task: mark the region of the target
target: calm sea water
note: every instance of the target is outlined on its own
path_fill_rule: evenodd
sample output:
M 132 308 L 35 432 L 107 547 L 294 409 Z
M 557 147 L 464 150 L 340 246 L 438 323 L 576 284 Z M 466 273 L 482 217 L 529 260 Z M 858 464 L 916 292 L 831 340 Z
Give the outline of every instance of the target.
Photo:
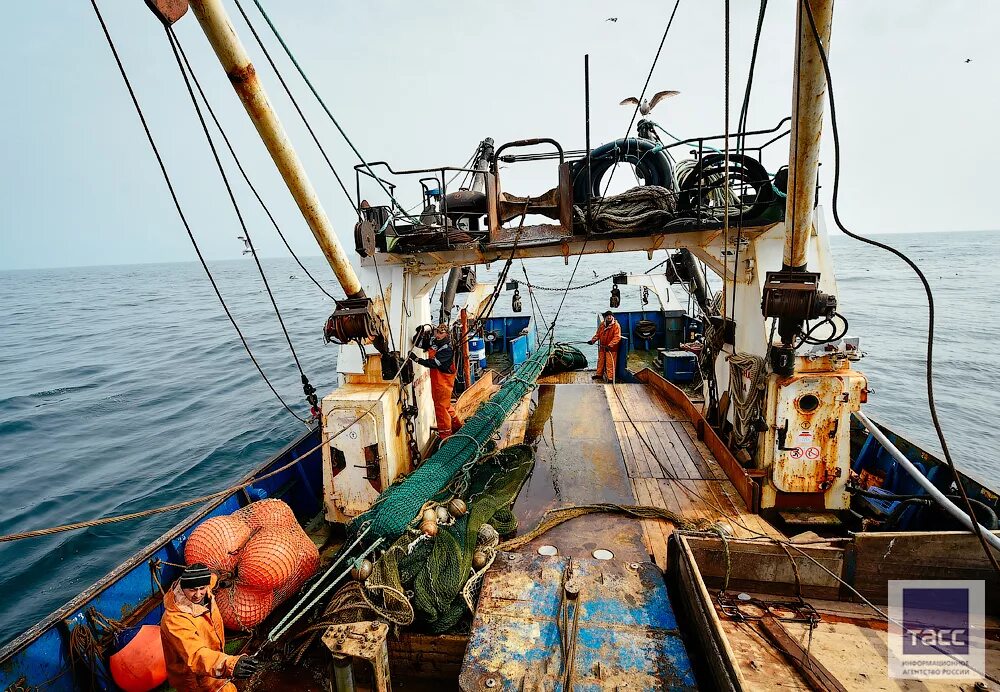
M 0 489 L 0 535 L 157 506 L 222 488 L 305 430 L 277 403 L 252 366 L 197 264 L 175 264 L 0 272 Z M 936 383 L 940 414 L 957 463 L 1000 486 L 1000 313 L 995 297 L 1000 233 L 941 233 L 885 236 L 925 268 L 937 298 Z M 903 264 L 887 254 L 838 236 L 833 241 L 843 309 L 868 356 L 859 366 L 869 376 L 874 393 L 866 410 L 929 447 L 937 447 L 927 411 L 924 375 L 926 309 L 919 283 Z M 183 511 L 132 522 L 0 545 L 0 642 L 9 640 L 71 598 L 185 516 Z M 287 401 L 303 411 L 298 376 L 253 265 L 248 260 L 213 264 L 214 274 L 263 367 Z M 322 344 L 322 325 L 333 306 L 291 260 L 274 259 L 264 263 L 306 372 L 322 395 L 335 383 L 335 349 Z M 558 336 L 564 341 L 590 338 L 596 311 L 605 309 L 610 285 L 606 283 L 571 293 L 561 314 Z M 643 271 L 662 259 L 662 253 L 649 262 L 642 254 L 583 258 L 574 283 L 583 283 L 618 270 Z M 572 269 L 556 258 L 527 264 L 533 283 L 563 287 Z M 539 292 L 542 313 L 551 320 L 560 294 Z M 322 258 L 305 260 L 316 276 L 333 284 Z M 638 306 L 638 297 L 625 290 L 622 307 Z M 524 278 L 517 263 L 511 277 Z

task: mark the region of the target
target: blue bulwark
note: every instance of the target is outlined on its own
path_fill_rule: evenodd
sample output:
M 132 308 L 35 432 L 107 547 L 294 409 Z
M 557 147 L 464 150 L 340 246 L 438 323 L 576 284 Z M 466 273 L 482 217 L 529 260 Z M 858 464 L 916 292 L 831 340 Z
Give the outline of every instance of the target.
M 639 691 L 696 689 L 692 667 L 678 630 L 661 571 L 652 563 L 626 563 L 502 552 L 485 577 L 459 682 L 463 690 L 518 691 L 524 689 L 564 690 L 566 668 L 562 652 L 564 639 L 574 663 L 569 688 L 577 692 L 623 689 Z M 569 626 L 560 626 L 559 614 L 566 582 L 579 593 L 575 601 L 567 598 Z M 573 609 L 580 608 L 575 637 L 573 633 Z

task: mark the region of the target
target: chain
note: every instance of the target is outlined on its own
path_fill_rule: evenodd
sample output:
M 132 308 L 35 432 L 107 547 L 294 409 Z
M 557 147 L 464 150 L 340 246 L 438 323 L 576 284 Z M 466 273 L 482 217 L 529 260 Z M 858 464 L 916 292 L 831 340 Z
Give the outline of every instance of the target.
M 564 292 L 574 290 L 578 290 L 590 287 L 601 283 L 613 278 L 616 274 L 612 274 L 596 280 L 589 283 L 570 287 L 548 287 L 540 286 L 526 282 L 529 287 L 534 290 Z
M 409 450 L 413 467 L 419 466 L 422 460 L 415 433 L 415 420 L 418 414 L 414 385 L 410 382 L 408 393 L 406 385 L 400 383 L 397 400 L 400 410 L 400 419 L 405 430 L 407 446 Z

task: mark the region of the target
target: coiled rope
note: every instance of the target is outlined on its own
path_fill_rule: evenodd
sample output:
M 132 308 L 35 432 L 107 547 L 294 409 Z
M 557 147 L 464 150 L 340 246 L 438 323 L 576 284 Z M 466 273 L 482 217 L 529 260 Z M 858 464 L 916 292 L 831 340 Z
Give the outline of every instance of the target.
M 591 233 L 612 233 L 633 232 L 658 228 L 668 224 L 676 218 L 677 204 L 677 194 L 668 188 L 657 185 L 642 185 L 616 195 L 602 198 L 600 205 L 591 211 Z M 574 212 L 577 219 L 582 221 L 586 218 L 584 207 L 574 206 Z
M 763 357 L 745 353 L 738 353 L 728 356 L 730 380 L 729 388 L 733 409 L 733 421 L 734 447 L 747 449 L 751 447 L 758 433 L 756 423 L 761 417 L 761 407 L 763 402 L 767 376 L 766 363 Z M 744 380 L 750 380 L 747 385 Z

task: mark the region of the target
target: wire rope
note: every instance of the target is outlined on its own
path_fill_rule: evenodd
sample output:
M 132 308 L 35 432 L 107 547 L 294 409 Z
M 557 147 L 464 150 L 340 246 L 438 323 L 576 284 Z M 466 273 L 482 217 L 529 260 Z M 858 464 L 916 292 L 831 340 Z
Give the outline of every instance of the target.
M 326 295 L 332 300 L 337 300 L 308 270 L 294 251 L 273 215 L 247 173 L 208 99 L 186 55 L 182 49 L 181 53 L 186 68 L 191 75 L 194 84 L 211 118 L 223 140 L 236 166 L 247 185 L 259 203 L 287 249 L 298 265 L 309 279 Z
M 171 25 L 165 23 L 165 30 L 177 64 L 221 178 L 249 247 L 256 266 L 293 359 L 300 376 L 302 385 L 314 416 L 318 413 L 315 391 L 303 369 L 273 292 L 252 240 L 251 234 L 239 205 L 218 151 L 191 82 L 195 79 L 193 71 L 190 76 L 185 69 L 187 57 Z
M 166 166 L 138 100 L 106 23 L 95 0 L 91 0 L 91 3 L 140 121 L 176 210 L 201 264 L 216 295 L 247 353 L 258 372 L 276 398 L 288 412 L 302 423 L 307 424 L 307 420 L 300 416 L 285 402 L 263 370 L 251 349 L 248 342 L 225 301 L 201 251 L 188 220 L 184 212 Z

